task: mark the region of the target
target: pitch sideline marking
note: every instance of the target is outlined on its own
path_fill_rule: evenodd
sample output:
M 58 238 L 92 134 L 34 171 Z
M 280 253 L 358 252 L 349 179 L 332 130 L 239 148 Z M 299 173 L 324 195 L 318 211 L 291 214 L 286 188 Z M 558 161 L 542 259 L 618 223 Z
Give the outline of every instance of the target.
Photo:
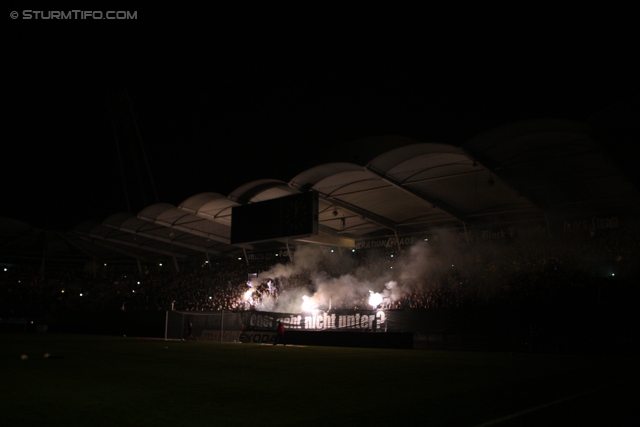
M 593 393 L 602 389 L 608 388 L 614 386 L 627 382 L 628 381 L 623 381 L 605 387 L 597 388 L 569 396 L 541 405 L 525 410 L 503 417 L 499 418 L 474 426 L 475 427 L 484 427 L 494 425 L 532 412 L 551 406 L 573 399 L 589 394 Z

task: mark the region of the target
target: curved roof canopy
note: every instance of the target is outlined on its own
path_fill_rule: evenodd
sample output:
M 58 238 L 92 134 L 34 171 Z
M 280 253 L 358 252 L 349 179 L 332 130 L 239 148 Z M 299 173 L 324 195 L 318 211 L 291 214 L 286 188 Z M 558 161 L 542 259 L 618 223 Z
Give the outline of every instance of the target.
M 409 138 L 378 138 L 373 146 L 368 139 L 362 164 L 351 161 L 321 164 L 299 173 L 288 182 L 266 179 L 244 183 L 227 196 L 212 192 L 193 195 L 177 206 L 161 203 L 149 206 L 135 215 L 124 213 L 113 214 L 99 224 L 85 222 L 69 233 L 60 234 L 61 239 L 85 257 L 107 260 L 109 252 L 142 260 L 151 260 L 167 256 L 179 259 L 197 256 L 224 256 L 246 254 L 247 250 L 258 250 L 296 243 L 285 239 L 253 245 L 230 245 L 233 207 L 310 191 L 318 192 L 319 237 L 298 239 L 299 241 L 352 246 L 356 239 L 380 236 L 423 233 L 435 227 L 541 220 L 547 215 L 559 217 L 583 216 L 640 211 L 640 197 L 584 123 L 561 120 L 538 120 L 511 124 L 478 135 L 459 147 L 438 143 L 421 143 Z M 46 239 L 26 225 L 17 226 L 6 219 L 2 235 L 3 255 L 28 240 L 33 243 Z
M 542 209 L 555 215 L 597 214 L 638 209 L 638 192 L 624 176 L 605 149 L 598 143 L 587 126 L 578 122 L 562 120 L 539 120 L 511 124 L 474 137 L 463 146 L 465 150 L 488 166 L 496 174 L 503 178 L 509 185 L 528 197 Z

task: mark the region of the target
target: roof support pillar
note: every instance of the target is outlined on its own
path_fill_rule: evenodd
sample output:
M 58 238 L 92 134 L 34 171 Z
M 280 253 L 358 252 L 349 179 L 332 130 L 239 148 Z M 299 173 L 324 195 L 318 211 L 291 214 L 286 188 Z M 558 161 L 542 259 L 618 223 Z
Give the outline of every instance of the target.
M 288 241 L 288 238 L 285 242 L 287 249 L 287 251 L 290 261 L 293 262 L 293 260 L 291 252 Z
M 401 249 L 399 237 L 397 231 L 398 230 L 394 230 L 394 232 L 399 253 L 402 253 L 402 249 Z

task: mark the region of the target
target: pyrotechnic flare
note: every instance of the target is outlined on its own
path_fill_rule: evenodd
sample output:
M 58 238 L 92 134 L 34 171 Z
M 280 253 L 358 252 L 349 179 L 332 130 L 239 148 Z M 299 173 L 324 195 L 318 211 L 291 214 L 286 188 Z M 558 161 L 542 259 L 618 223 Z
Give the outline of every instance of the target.
M 317 304 L 310 299 L 307 295 L 303 295 L 305 296 L 302 296 L 303 301 L 302 306 L 301 308 L 302 312 L 311 312 L 317 309 Z
M 374 308 L 375 308 L 382 303 L 383 299 L 382 295 L 379 293 L 375 293 L 370 290 L 369 305 L 370 305 Z
M 249 302 L 252 306 L 254 301 L 253 300 L 252 295 L 254 291 L 254 289 L 248 289 L 244 294 L 244 300 L 248 302 Z

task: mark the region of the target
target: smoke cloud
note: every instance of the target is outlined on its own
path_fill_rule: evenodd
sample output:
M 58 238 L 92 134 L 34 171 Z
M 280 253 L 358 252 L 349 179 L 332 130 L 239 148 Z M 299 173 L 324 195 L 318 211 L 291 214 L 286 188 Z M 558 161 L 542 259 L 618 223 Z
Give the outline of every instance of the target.
M 269 297 L 263 298 L 260 309 L 268 311 L 299 313 L 305 296 L 321 309 L 336 308 L 337 302 L 351 306 L 366 306 L 371 293 L 379 294 L 388 302 L 395 302 L 409 292 L 414 292 L 428 286 L 428 275 L 431 267 L 429 261 L 431 254 L 428 245 L 421 241 L 409 248 L 401 258 L 380 255 L 366 260 L 366 266 L 357 268 L 351 256 L 343 257 L 336 253 L 324 251 L 320 247 L 311 245 L 299 247 L 293 255 L 293 261 L 288 264 L 276 264 L 253 279 L 251 285 L 255 287 L 269 279 L 289 280 L 293 278 L 307 278 L 307 282 L 287 289 L 280 294 L 277 300 Z

